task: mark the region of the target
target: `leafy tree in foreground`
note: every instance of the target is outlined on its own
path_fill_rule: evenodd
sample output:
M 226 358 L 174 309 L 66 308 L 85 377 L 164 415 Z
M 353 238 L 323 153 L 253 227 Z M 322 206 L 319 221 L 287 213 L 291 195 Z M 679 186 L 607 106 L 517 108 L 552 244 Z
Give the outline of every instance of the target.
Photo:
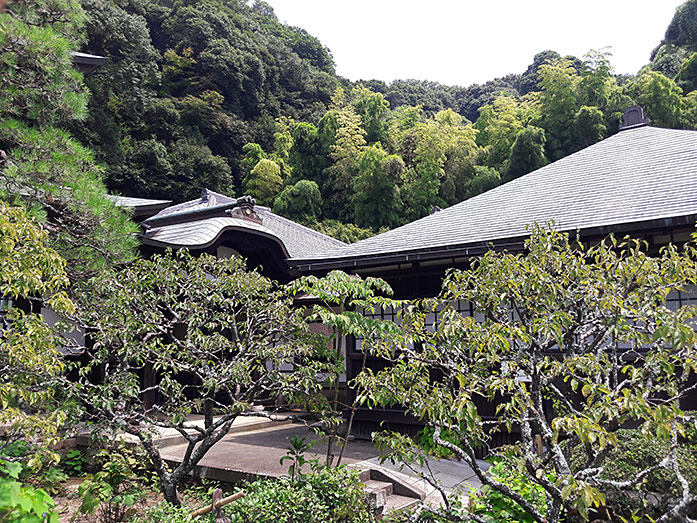
M 697 335 L 693 329 L 696 310 L 692 305 L 673 309 L 665 303 L 668 296 L 697 282 L 694 247 L 666 247 L 658 257 L 648 257 L 639 241 L 616 242 L 613 238 L 591 249 L 571 243 L 566 235 L 534 227 L 525 254 L 488 252 L 467 271 L 452 271 L 445 280 L 441 297 L 415 303 L 404 313 L 401 336 L 373 340 L 370 350 L 392 361 L 391 367 L 377 373 L 366 371 L 358 379 L 364 399 L 372 404 L 402 404 L 431 427 L 433 443 L 467 462 L 483 484 L 513 501 L 537 522 L 582 521 L 597 507 L 604 505 L 612 491 L 624 492 L 639 489 L 649 474 L 660 470 L 674 481 L 678 492 L 666 513 L 654 515 L 657 522 L 682 521 L 697 508 L 697 495 L 679 460 L 684 430 L 696 420 L 682 412 L 679 403 L 691 386 L 697 366 Z M 491 430 L 508 430 L 519 426 L 522 440 L 510 446 L 490 449 L 490 455 L 508 464 L 532 484 L 544 488 L 545 502 L 539 506 L 482 470 L 475 457 L 475 446 L 489 443 Z M 637 427 L 646 438 L 664 443 L 655 464 L 643 464 L 635 473 L 620 479 L 607 477 L 608 459 L 621 442 L 617 432 L 628 424 Z M 420 456 L 416 443 L 405 436 L 382 435 L 382 442 L 408 462 Z M 482 399 L 498 403 L 494 418 L 483 419 L 477 408 Z M 471 304 L 482 321 L 460 315 L 454 305 L 460 300 Z M 438 312 L 438 322 L 428 329 L 427 313 Z M 448 519 L 455 519 L 452 498 L 446 507 Z M 541 452 L 537 453 L 536 436 L 542 441 Z
M 237 257 L 223 261 L 207 255 L 195 258 L 182 251 L 136 262 L 117 274 L 112 274 L 96 282 L 95 308 L 92 319 L 96 330 L 94 347 L 89 349 L 90 363 L 81 369 L 79 391 L 89 410 L 87 416 L 97 426 L 134 435 L 138 438 L 157 472 L 165 499 L 178 506 L 177 486 L 216 442 L 226 434 L 237 417 L 248 411 L 253 400 L 271 400 L 281 393 L 291 402 L 311 408 L 324 398 L 314 394 L 322 388 L 318 372 L 334 372 L 320 361 L 326 350 L 309 331 L 301 313 L 293 307 L 292 299 L 269 280 L 245 268 L 244 261 Z M 157 429 L 174 428 L 187 441 L 187 447 L 181 463 L 170 468 L 164 462 L 155 441 Z M 204 426 L 188 422 L 186 417 L 193 413 L 204 413 Z M 87 379 L 91 371 L 101 372 L 102 381 L 95 385 Z M 281 372 L 281 366 L 293 365 L 293 372 Z
M 9 308 L 11 300 L 40 301 L 42 296 L 48 297 L 45 305 L 60 313 L 72 313 L 74 308 L 64 291 L 68 281 L 65 271 L 65 262 L 56 251 L 47 246 L 48 233 L 27 217 L 23 209 L 9 206 L 0 200 L 0 424 L 3 428 L 3 435 L 0 441 L 0 457 L 9 446 L 21 439 L 42 443 L 29 463 L 32 467 L 39 465 L 41 456 L 57 459 L 55 453 L 49 450 L 49 444 L 58 442 L 57 431 L 66 419 L 65 411 L 57 406 L 56 387 L 63 370 L 62 358 L 58 351 L 60 337 L 44 321 L 40 315 L 24 311 L 19 307 Z
M 7 4 L 6 12 L 0 13 L 0 195 L 8 199 L 21 199 L 25 204 L 42 209 L 52 245 L 66 261 L 66 271 L 72 282 L 86 279 L 106 266 L 131 259 L 137 241 L 131 233 L 136 231 L 126 214 L 106 198 L 106 190 L 101 179 L 101 171 L 90 152 L 82 146 L 65 130 L 67 126 L 84 118 L 87 98 L 81 80 L 82 76 L 73 68 L 71 51 L 77 50 L 84 14 L 78 3 L 70 0 L 40 1 L 17 0 Z
M 339 422 L 343 408 L 350 407 L 351 413 L 345 434 L 349 434 L 357 405 L 342 405 L 339 401 L 339 384 L 341 375 L 346 372 L 345 363 L 346 349 L 343 342 L 346 336 L 361 338 L 371 337 L 381 333 L 396 333 L 397 326 L 390 322 L 364 317 L 361 311 L 375 312 L 376 308 L 396 306 L 396 302 L 389 297 L 393 292 L 390 286 L 380 278 L 368 277 L 364 279 L 338 271 L 332 271 L 322 278 L 311 276 L 303 277 L 291 283 L 289 287 L 294 294 L 305 294 L 313 297 L 318 303 L 313 306 L 309 321 L 318 321 L 331 329 L 332 360 L 334 365 L 334 373 L 331 379 L 333 393 L 330 405 L 334 419 L 328 419 L 327 424 L 336 426 Z M 334 460 L 332 446 L 337 430 L 329 433 L 326 458 L 327 467 L 331 467 Z M 345 439 L 335 465 L 341 465 L 343 453 L 348 441 Z M 366 361 L 364 356 L 363 367 Z

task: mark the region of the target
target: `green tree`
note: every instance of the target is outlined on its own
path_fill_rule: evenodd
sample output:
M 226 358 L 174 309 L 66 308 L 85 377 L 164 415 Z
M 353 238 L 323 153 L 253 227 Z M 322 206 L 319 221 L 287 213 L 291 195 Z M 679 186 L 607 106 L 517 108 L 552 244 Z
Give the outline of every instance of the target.
M 331 468 L 335 457 L 332 453 L 332 444 L 337 435 L 336 427 L 341 421 L 341 414 L 343 407 L 339 402 L 339 389 L 341 375 L 345 373 L 346 350 L 344 346 L 345 337 L 369 338 L 382 334 L 396 334 L 398 328 L 392 322 L 365 317 L 360 311 L 369 311 L 396 306 L 396 302 L 389 297 L 393 292 L 390 286 L 382 279 L 371 277 L 362 278 L 339 271 L 331 271 L 325 277 L 305 276 L 291 283 L 288 288 L 293 294 L 312 295 L 317 303 L 312 306 L 309 321 L 318 321 L 331 329 L 332 361 L 335 372 L 331 379 L 333 391 L 330 405 L 333 418 L 327 419 L 327 424 L 330 428 L 326 456 L 326 466 Z M 345 447 L 348 443 L 348 438 L 344 438 L 341 449 L 336 461 L 336 467 L 340 465 Z M 345 434 L 350 435 L 356 407 L 355 401 Z M 362 364 L 365 368 L 366 361 L 365 356 Z
M 357 113 L 361 116 L 363 129 L 367 132 L 365 138 L 369 144 L 373 144 L 377 142 L 385 142 L 387 130 L 386 118 L 389 112 L 389 103 L 384 97 L 382 93 L 372 91 L 365 87 L 361 86 L 353 89 L 351 94 L 355 99 L 353 105 Z
M 697 53 L 693 53 L 690 57 L 683 62 L 677 76 L 675 77 L 675 81 L 678 87 L 682 89 L 683 93 L 687 94 L 697 89 Z
M 322 199 L 320 191 L 316 183 L 312 181 L 304 180 L 300 180 L 296 184 L 287 187 L 275 198 L 273 206 L 273 211 L 292 220 L 303 222 L 313 222 L 320 216 L 322 207 Z
M 320 361 L 327 356 L 326 344 L 310 331 L 301 311 L 294 307 L 291 297 L 270 280 L 246 269 L 244 260 L 237 257 L 224 260 L 205 255 L 196 258 L 181 250 L 133 263 L 118 273 L 110 273 L 94 282 L 94 297 L 90 320 L 95 327 L 94 346 L 88 348 L 89 362 L 79 370 L 81 378 L 76 390 L 88 408 L 84 414 L 97 431 L 107 428 L 135 435 L 154 466 L 166 501 L 179 506 L 177 487 L 216 442 L 226 435 L 235 419 L 249 410 L 253 400 L 269 400 L 282 393 L 291 404 L 309 409 L 326 407 L 318 372 L 334 374 L 333 367 Z M 181 463 L 171 466 L 166 465 L 154 440 L 159 428 L 173 428 L 185 439 L 187 447 Z M 203 427 L 190 423 L 187 417 L 194 413 L 204 414 Z M 102 379 L 97 384 L 89 380 L 90 373 L 99 369 Z M 280 370 L 292 364 L 294 372 Z
M 101 179 L 102 173 L 90 152 L 74 140 L 65 127 L 84 118 L 87 99 L 81 75 L 73 69 L 71 52 L 77 50 L 81 35 L 84 13 L 77 2 L 66 0 L 34 2 L 19 0 L 7 5 L 6 12 L 0 14 L 0 149 L 4 149 L 0 166 L 0 195 L 9 199 L 21 199 L 27 205 L 41 208 L 44 213 L 42 219 L 51 231 L 50 242 L 67 261 L 66 270 L 72 281 L 83 280 L 110 264 L 126 262 L 132 258 L 137 241 L 134 236 L 135 228 L 124 213 L 106 198 L 106 190 Z
M 324 234 L 339 240 L 345 243 L 350 244 L 374 236 L 376 233 L 371 229 L 363 228 L 351 223 L 345 224 L 337 220 L 328 219 L 311 224 L 312 228 Z M 381 230 L 380 232 L 385 232 Z
M 244 179 L 242 189 L 245 195 L 250 195 L 254 197 L 260 205 L 265 205 L 270 206 L 281 189 L 283 182 L 281 175 L 281 169 L 276 163 L 268 159 L 262 159 L 257 163 L 248 176 Z
M 512 146 L 518 134 L 523 128 L 523 124 L 520 118 L 519 104 L 513 97 L 503 94 L 496 97 L 491 104 L 488 104 L 480 109 L 480 116 L 473 127 L 478 131 L 476 139 L 478 145 L 487 148 L 486 165 L 499 169 L 508 157 Z
M 572 123 L 580 106 L 578 87 L 580 79 L 579 75 L 573 63 L 567 59 L 560 60 L 540 66 L 539 73 L 541 92 L 539 98 L 539 115 L 532 123 L 536 126 L 543 128 L 546 133 L 546 155 L 551 161 L 555 161 L 579 149 L 574 136 Z
M 466 186 L 472 175 L 472 166 L 479 152 L 475 139 L 476 132 L 471 125 L 465 125 L 461 117 L 451 109 L 438 113 L 431 119 L 414 127 L 404 134 L 402 155 L 406 166 L 402 195 L 405 206 L 405 219 L 412 220 L 428 215 L 436 205 L 441 206 L 447 203 L 456 203 L 464 199 Z
M 512 180 L 546 165 L 549 162 L 545 156 L 545 146 L 546 138 L 544 129 L 532 126 L 528 126 L 517 137 L 511 149 L 510 155 L 506 163 L 504 170 L 504 175 L 506 180 Z
M 637 103 L 642 106 L 654 125 L 672 128 L 682 128 L 686 125 L 683 117 L 684 103 L 681 90 L 673 81 L 659 72 L 649 71 L 641 75 L 631 89 Z
M 603 139 L 606 132 L 606 127 L 604 121 L 604 116 L 601 110 L 595 107 L 582 106 L 575 115 L 574 123 L 577 142 L 579 147 L 587 147 Z
M 356 224 L 360 227 L 369 227 L 376 231 L 383 227 L 391 227 L 397 224 L 400 219 L 401 200 L 399 194 L 397 185 L 401 179 L 404 168 L 404 164 L 400 157 L 396 155 L 389 156 L 378 146 L 369 146 L 360 155 L 358 161 L 358 173 L 353 185 L 355 196 L 355 210 Z
M 39 468 L 43 460 L 57 461 L 58 456 L 50 447 L 60 440 L 58 431 L 67 419 L 66 411 L 59 401 L 64 384 L 61 380 L 64 368 L 63 358 L 57 348 L 66 342 L 35 312 L 45 305 L 60 314 L 74 314 L 74 306 L 65 293 L 68 283 L 64 261 L 56 251 L 48 246 L 48 233 L 38 224 L 30 219 L 22 208 L 10 206 L 0 200 L 0 306 L 0 423 L 3 427 L 3 436 L 0 442 L 0 457 L 7 456 L 6 451 L 20 439 L 39 442 L 28 463 L 31 468 Z
M 346 105 L 337 111 L 337 126 L 335 142 L 331 147 L 330 157 L 333 161 L 333 165 L 329 169 L 328 196 L 325 200 L 324 215 L 328 217 L 337 217 L 345 221 L 352 221 L 353 215 L 352 197 L 353 193 L 353 180 L 357 173 L 357 159 L 365 147 L 365 131 L 362 126 L 361 118 L 351 105 Z
M 266 154 L 260 145 L 256 143 L 248 143 L 241 149 L 244 155 L 242 160 L 240 162 L 244 178 L 248 177 L 252 171 L 258 164 L 261 160 L 266 158 Z
M 392 365 L 381 371 L 366 371 L 357 379 L 363 399 L 373 405 L 403 405 L 432 428 L 432 440 L 439 450 L 462 458 L 486 487 L 513 501 L 536 522 L 586 521 L 593 509 L 610 501 L 609 490 L 634 491 L 656 467 L 646 463 L 630 476 L 612 480 L 603 474 L 605 460 L 619 444 L 619 430 L 626 424 L 637 425 L 645 436 L 665 443 L 655 463 L 674 481 L 679 491 L 666 513 L 651 515 L 659 521 L 683 520 L 697 505 L 697 493 L 691 487 L 677 458 L 681 434 L 696 418 L 680 410 L 680 400 L 691 387 L 697 367 L 697 335 L 692 327 L 697 311 L 691 304 L 676 308 L 668 307 L 667 296 L 691 287 L 697 280 L 694 246 L 668 247 L 657 257 L 648 256 L 641 242 L 608 240 L 590 248 L 570 241 L 567 235 L 534 226 L 524 253 L 489 252 L 475 262 L 470 270 L 451 272 L 444 282 L 441 296 L 408 305 L 401 320 L 403 335 L 365 340 L 362 349 L 389 359 Z M 493 430 L 506 431 L 519 426 L 521 442 L 490 450 L 490 457 L 501 459 L 546 495 L 542 504 L 533 503 L 509 484 L 483 472 L 475 456 L 475 446 L 489 443 Z M 396 455 L 412 463 L 423 451 L 416 442 L 402 435 L 383 435 L 380 441 Z M 494 418 L 485 419 L 478 407 L 483 400 L 496 403 Z M 470 303 L 480 320 L 459 314 L 455 303 Z M 448 519 L 460 521 L 453 498 L 447 502 Z M 426 315 L 437 311 L 438 321 L 429 329 Z M 535 452 L 535 437 L 541 438 L 542 452 Z M 571 463 L 569 445 L 578 453 Z
M 474 175 L 469 184 L 467 191 L 467 197 L 470 198 L 487 191 L 501 184 L 501 178 L 499 173 L 494 169 L 489 167 L 476 165 L 478 166 L 474 166 Z

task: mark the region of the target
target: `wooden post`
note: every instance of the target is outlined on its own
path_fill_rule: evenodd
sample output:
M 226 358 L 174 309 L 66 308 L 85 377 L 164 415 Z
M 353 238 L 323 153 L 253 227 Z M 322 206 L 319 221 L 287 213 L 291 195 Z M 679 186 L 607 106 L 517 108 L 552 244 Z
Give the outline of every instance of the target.
M 246 496 L 246 491 L 241 491 L 222 499 L 222 492 L 220 489 L 216 489 L 213 494 L 213 500 L 211 504 L 196 510 L 192 513 L 192 517 L 203 515 L 215 510 L 219 511 L 220 508 L 230 503 Z M 216 523 L 217 523 L 219 518 L 224 518 L 220 512 L 216 516 Z M 226 517 L 225 519 L 221 519 L 221 521 L 230 521 Z

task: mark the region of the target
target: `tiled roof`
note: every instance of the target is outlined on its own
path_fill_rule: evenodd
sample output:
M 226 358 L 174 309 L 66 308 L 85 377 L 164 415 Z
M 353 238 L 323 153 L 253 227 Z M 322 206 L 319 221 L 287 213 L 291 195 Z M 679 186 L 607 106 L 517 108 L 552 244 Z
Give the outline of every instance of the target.
M 229 215 L 208 217 L 197 219 L 194 215 L 189 219 L 166 225 L 153 225 L 142 237 L 163 246 L 197 248 L 207 247 L 226 231 L 241 230 L 252 232 L 277 239 L 282 243 L 289 257 L 301 257 L 310 256 L 315 253 L 345 246 L 344 243 L 272 213 L 269 208 L 255 205 L 253 210 L 261 220 L 261 223 Z M 178 215 L 189 216 L 192 211 L 208 209 L 227 204 L 234 204 L 238 200 L 204 189 L 202 198 L 169 207 L 143 223 L 147 224 L 151 221 L 165 217 L 174 218 Z
M 405 253 L 526 236 L 526 226 L 534 222 L 543 223 L 553 219 L 558 230 L 576 230 L 693 215 L 697 215 L 697 131 L 674 130 L 651 127 L 641 127 L 625 130 L 585 149 L 475 197 L 401 227 L 350 245 L 289 260 L 292 266 L 322 260 L 354 259 L 398 253 Z
M 172 200 L 164 200 L 150 199 L 127 197 L 123 196 L 107 195 L 107 198 L 113 201 L 116 206 L 127 208 L 136 208 L 142 206 L 150 206 L 170 204 Z

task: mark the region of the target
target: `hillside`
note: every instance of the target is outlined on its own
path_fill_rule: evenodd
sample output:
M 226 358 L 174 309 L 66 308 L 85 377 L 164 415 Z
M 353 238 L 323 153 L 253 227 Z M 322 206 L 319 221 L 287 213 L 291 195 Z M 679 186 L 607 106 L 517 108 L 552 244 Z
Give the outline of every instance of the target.
M 650 64 L 632 78 L 614 76 L 608 54 L 591 51 L 584 57 L 562 57 L 552 50 L 537 54 L 527 70 L 466 88 L 413 80 L 349 82 L 335 74 L 331 52 L 306 31 L 279 23 L 271 7 L 260 1 L 251 5 L 241 0 L 81 0 L 88 16 L 84 50 L 109 57 L 107 64 L 85 80 L 91 94 L 88 120 L 75 131 L 106 165 L 109 189 L 126 195 L 184 200 L 196 196 L 202 187 L 230 194 L 249 194 L 280 213 L 350 241 L 425 215 L 435 208 L 451 205 L 576 151 L 615 133 L 624 107 L 639 102 L 657 126 L 697 128 L 697 98 L 692 94 L 697 76 L 697 0 L 690 0 L 679 8 Z

